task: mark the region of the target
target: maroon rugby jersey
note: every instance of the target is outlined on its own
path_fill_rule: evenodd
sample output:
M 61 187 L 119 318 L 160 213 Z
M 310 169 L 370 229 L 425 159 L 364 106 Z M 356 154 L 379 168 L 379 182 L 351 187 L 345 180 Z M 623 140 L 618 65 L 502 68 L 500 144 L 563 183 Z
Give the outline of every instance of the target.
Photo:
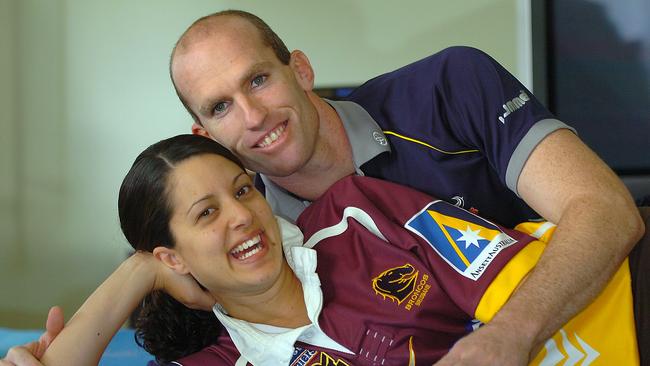
M 339 181 L 302 213 L 297 222 L 305 237 L 305 245 L 312 247 L 318 252 L 317 272 L 320 277 L 324 304 L 319 320 L 320 327 L 332 339 L 356 354 L 351 355 L 302 343 L 296 343 L 291 365 L 430 365 L 446 353 L 453 343 L 473 329 L 475 310 L 484 292 L 503 266 L 533 238 L 519 232 L 502 228 L 459 208 L 403 186 L 367 177 L 352 176 Z M 239 355 L 231 341 L 225 335 L 219 343 L 178 361 L 183 365 L 234 365 Z

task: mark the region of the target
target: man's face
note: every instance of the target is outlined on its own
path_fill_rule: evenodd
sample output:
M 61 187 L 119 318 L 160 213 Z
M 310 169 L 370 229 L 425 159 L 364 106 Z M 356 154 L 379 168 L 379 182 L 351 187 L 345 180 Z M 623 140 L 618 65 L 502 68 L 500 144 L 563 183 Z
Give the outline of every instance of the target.
M 228 18 L 221 24 L 213 35 L 204 36 L 176 55 L 172 67 L 175 83 L 188 104 L 200 119 L 202 126 L 197 133 L 205 134 L 227 147 L 241 159 L 247 168 L 273 176 L 285 176 L 295 173 L 310 159 L 317 146 L 319 124 L 318 115 L 314 106 L 306 94 L 312 87 L 313 80 L 304 71 L 306 66 L 311 71 L 308 61 L 301 53 L 293 53 L 290 65 L 282 65 L 271 48 L 263 44 L 257 30 L 247 22 L 238 18 Z

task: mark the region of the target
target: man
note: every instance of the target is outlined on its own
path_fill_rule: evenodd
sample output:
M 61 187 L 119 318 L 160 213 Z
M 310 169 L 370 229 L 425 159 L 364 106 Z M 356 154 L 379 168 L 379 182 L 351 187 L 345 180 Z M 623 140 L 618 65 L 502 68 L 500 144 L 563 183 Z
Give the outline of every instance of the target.
M 212 138 L 233 150 L 249 169 L 259 172 L 267 197 L 279 214 L 294 219 L 306 205 L 339 179 L 350 174 L 366 174 L 406 184 L 451 201 L 508 226 L 536 217 L 535 212 L 559 226 L 538 264 L 518 290 L 489 323 L 458 342 L 437 365 L 526 365 L 547 339 L 599 292 L 645 230 L 630 195 L 614 174 L 564 125 L 550 116 L 524 87 L 485 54 L 466 48 L 450 49 L 390 74 L 371 80 L 350 97 L 356 104 L 327 102 L 313 93 L 314 72 L 306 55 L 300 51 L 289 52 L 281 41 L 258 17 L 239 11 L 225 11 L 198 20 L 183 34 L 172 54 L 171 75 L 179 97 L 194 119 L 193 133 Z M 12 355 L 32 361 L 27 348 L 18 349 Z M 59 327 L 54 327 L 45 337 L 55 336 Z

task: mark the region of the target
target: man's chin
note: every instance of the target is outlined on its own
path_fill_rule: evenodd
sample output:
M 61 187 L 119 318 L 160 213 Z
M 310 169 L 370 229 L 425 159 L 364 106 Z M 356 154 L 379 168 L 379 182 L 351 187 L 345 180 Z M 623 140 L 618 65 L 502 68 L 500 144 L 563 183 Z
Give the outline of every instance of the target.
M 285 178 L 290 176 L 294 174 L 299 171 L 299 164 L 289 164 L 275 165 L 271 164 L 261 165 L 257 164 L 258 168 L 257 170 L 253 169 L 255 171 L 269 177 L 274 178 Z

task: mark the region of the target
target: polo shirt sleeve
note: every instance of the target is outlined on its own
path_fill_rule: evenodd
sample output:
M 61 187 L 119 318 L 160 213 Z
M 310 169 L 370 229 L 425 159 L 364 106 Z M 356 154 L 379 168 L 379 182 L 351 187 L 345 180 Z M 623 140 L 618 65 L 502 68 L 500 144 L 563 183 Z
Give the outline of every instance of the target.
M 555 130 L 569 127 L 555 118 L 520 82 L 491 57 L 479 50 L 468 47 L 452 47 L 440 52 L 440 63 L 436 69 L 433 92 L 446 127 L 461 144 L 480 150 L 501 179 L 512 191 L 516 192 L 517 181 L 525 162 L 538 143 Z

